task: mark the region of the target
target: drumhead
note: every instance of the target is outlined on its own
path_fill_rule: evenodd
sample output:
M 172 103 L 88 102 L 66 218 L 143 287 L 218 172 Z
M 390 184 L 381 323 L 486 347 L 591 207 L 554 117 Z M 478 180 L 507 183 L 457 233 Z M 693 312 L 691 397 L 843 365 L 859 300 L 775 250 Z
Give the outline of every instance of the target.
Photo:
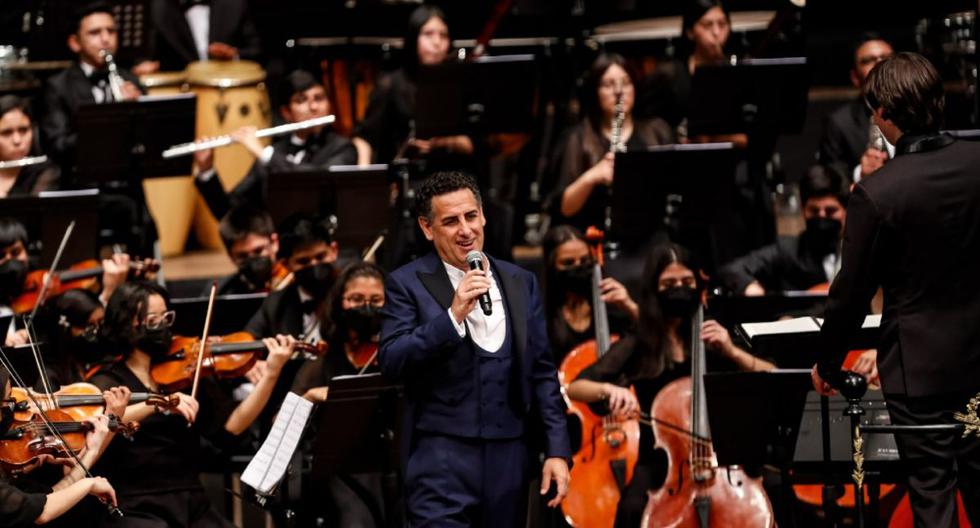
M 159 72 L 142 75 L 139 79 L 141 85 L 148 89 L 166 87 L 179 86 L 185 82 L 187 78 L 186 73 L 182 72 Z
M 259 64 L 251 61 L 199 61 L 190 63 L 185 71 L 188 81 L 191 85 L 224 88 L 238 87 L 255 85 L 265 80 L 266 74 Z

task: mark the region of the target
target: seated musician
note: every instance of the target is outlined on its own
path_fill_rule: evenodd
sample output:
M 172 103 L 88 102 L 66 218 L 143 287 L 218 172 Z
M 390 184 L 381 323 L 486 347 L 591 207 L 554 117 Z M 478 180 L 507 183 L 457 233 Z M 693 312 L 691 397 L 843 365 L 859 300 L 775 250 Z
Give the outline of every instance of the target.
M 279 249 L 278 238 L 272 218 L 266 211 L 247 205 L 243 205 L 231 209 L 221 220 L 218 229 L 228 255 L 237 268 L 237 272 L 221 280 L 218 285 L 218 295 L 255 293 L 269 291 Z
M 44 96 L 46 113 L 41 124 L 46 149 L 65 169 L 74 164 L 74 152 L 77 139 L 75 119 L 79 106 L 89 103 L 102 103 L 115 101 L 108 79 L 108 69 L 101 52 L 105 50 L 114 55 L 118 47 L 118 27 L 108 3 L 98 1 L 84 4 L 75 11 L 72 26 L 73 33 L 68 36 L 67 43 L 72 52 L 77 55 L 77 60 L 72 66 L 48 79 Z M 120 67 L 118 72 L 125 81 L 122 87 L 123 100 L 133 100 L 142 95 L 137 78 Z
M 261 52 L 261 43 L 246 0 L 153 0 L 150 4 L 150 16 L 153 28 L 149 59 L 142 61 L 134 67 L 134 74 L 143 75 L 161 70 L 168 71 L 182 70 L 190 63 L 196 61 L 219 60 L 229 61 L 238 59 L 257 60 Z
M 567 387 L 567 395 L 574 400 L 590 403 L 597 414 L 603 415 L 612 412 L 631 416 L 640 411 L 648 412 L 657 393 L 670 382 L 690 374 L 690 357 L 692 344 L 687 330 L 705 289 L 701 269 L 690 252 L 675 244 L 664 244 L 654 248 L 648 257 L 644 271 L 643 293 L 640 302 L 639 323 L 635 334 L 626 336 L 613 345 L 611 349 Z M 643 428 L 641 434 L 641 452 L 631 481 L 624 491 L 618 507 L 615 527 L 638 527 L 647 501 L 647 490 L 658 488 L 664 479 L 665 463 L 650 447 L 654 444 L 647 428 Z M 709 366 L 722 357 L 740 370 L 753 371 L 771 370 L 774 366 L 734 345 L 726 329 L 715 321 L 705 320 L 701 330 L 701 336 L 709 352 Z M 627 389 L 632 385 L 636 394 Z
M 196 152 L 194 158 L 199 171 L 195 183 L 215 217 L 222 218 L 232 206 L 248 203 L 256 207 L 264 207 L 266 200 L 266 180 L 270 172 L 283 171 L 293 168 L 324 168 L 335 165 L 352 165 L 357 163 L 357 152 L 349 139 L 330 130 L 327 125 L 297 131 L 290 135 L 276 138 L 270 146 L 264 147 L 255 136 L 255 127 L 244 127 L 230 134 L 234 141 L 242 145 L 256 160 L 248 174 L 227 194 L 213 168 L 213 149 Z M 311 73 L 297 69 L 284 78 L 278 91 L 280 114 L 288 124 L 330 115 L 331 110 L 325 87 Z
M 49 523 L 71 511 L 84 499 L 90 495 L 111 504 L 116 505 L 116 495 L 112 485 L 104 477 L 85 477 L 82 469 L 73 465 L 65 467 L 59 480 L 51 486 L 38 486 L 39 490 L 21 491 L 20 487 L 33 487 L 35 483 L 30 483 L 32 472 L 43 464 L 52 462 L 51 455 L 39 455 L 37 462 L 24 469 L 30 473 L 16 481 L 16 486 L 0 471 L 0 528 L 17 528 Z M 85 465 L 93 464 L 104 449 L 110 437 L 107 417 L 103 415 L 85 419 L 94 426 L 86 435 L 85 448 L 79 457 Z M 0 399 L 9 400 L 11 391 L 10 379 L 6 370 L 0 368 Z M 0 421 L 0 434 L 7 432 L 2 428 L 10 426 L 8 410 L 3 409 L 4 416 Z
M 66 385 L 86 381 L 89 370 L 98 367 L 105 358 L 105 350 L 100 338 L 100 330 L 105 313 L 104 306 L 98 295 L 88 290 L 74 289 L 65 292 L 47 302 L 43 311 L 39 313 L 39 319 L 44 323 L 39 331 L 51 352 L 47 368 L 47 376 L 53 389 Z
M 421 156 L 448 164 L 465 163 L 474 152 L 474 142 L 469 136 L 463 135 L 415 139 L 414 129 L 416 80 L 420 65 L 439 65 L 448 59 L 450 44 L 449 28 L 445 14 L 440 8 L 432 5 L 421 5 L 411 13 L 404 41 L 402 68 L 379 78 L 368 102 L 364 117 L 355 130 L 355 141 L 361 161 L 372 160 L 376 163 L 388 163 L 394 159 Z
M 582 106 L 586 117 L 568 133 L 558 155 L 556 195 L 549 199 L 551 215 L 582 230 L 591 225 L 603 227 L 608 200 L 607 188 L 612 185 L 614 164 L 611 149 L 613 125 L 617 112 L 617 96 L 621 94 L 623 111 L 620 143 L 627 150 L 640 150 L 650 146 L 673 143 L 673 135 L 668 125 L 661 119 L 634 119 L 632 114 L 635 94 L 633 79 L 622 56 L 615 54 L 602 54 L 593 63 L 585 79 Z
M 0 162 L 9 162 L 40 155 L 33 118 L 28 101 L 15 95 L 0 96 Z M 51 161 L 28 166 L 0 169 L 0 198 L 28 195 L 36 195 L 40 192 L 57 189 L 61 170 Z
M 560 225 L 552 228 L 546 233 L 543 242 L 546 269 L 544 278 L 545 308 L 549 338 L 556 365 L 560 366 L 563 359 L 572 349 L 585 342 L 595 338 L 592 301 L 592 279 L 594 264 L 588 244 L 580 231 L 568 225 Z M 603 301 L 609 306 L 609 323 L 612 333 L 620 333 L 629 328 L 639 315 L 639 307 L 622 284 L 613 278 L 605 277 L 601 281 Z
M 782 237 L 776 242 L 745 255 L 724 266 L 719 272 L 719 277 L 727 289 L 740 295 L 763 295 L 768 291 L 805 290 L 831 281 L 840 267 L 839 256 L 847 198 L 847 193 L 838 174 L 827 166 L 815 165 L 810 168 L 799 184 L 803 218 L 807 228 L 797 237 Z
M 116 487 L 120 506 L 126 517 L 102 520 L 103 526 L 233 526 L 212 507 L 199 480 L 201 437 L 207 438 L 218 446 L 226 446 L 249 427 L 266 405 L 283 365 L 292 353 L 294 339 L 284 336 L 263 340 L 269 352 L 263 376 L 242 402 L 232 401 L 218 381 L 206 376 L 201 378 L 197 397 L 178 391 L 179 405 L 171 412 L 163 412 L 158 407 L 142 404 L 130 405 L 125 412 L 124 421 L 138 421 L 141 426 L 133 441 L 112 443 L 96 466 L 96 471 L 110 479 Z M 152 365 L 169 353 L 173 337 L 170 330 L 175 314 L 169 309 L 167 292 L 153 282 L 129 282 L 117 289 L 107 305 L 103 333 L 111 354 L 120 354 L 125 359 L 93 377 L 92 382 L 102 388 L 124 386 L 135 392 L 160 392 L 160 387 L 152 372 Z
M 381 321 L 380 310 L 384 303 L 384 271 L 374 263 L 358 262 L 350 265 L 343 270 L 331 290 L 320 323 L 321 331 L 329 347 L 326 356 L 307 363 L 299 370 L 291 390 L 314 402 L 324 402 L 327 397 L 327 392 L 331 378 L 338 376 L 372 372 L 377 372 L 376 353 Z M 375 353 L 359 354 L 363 349 L 370 349 Z

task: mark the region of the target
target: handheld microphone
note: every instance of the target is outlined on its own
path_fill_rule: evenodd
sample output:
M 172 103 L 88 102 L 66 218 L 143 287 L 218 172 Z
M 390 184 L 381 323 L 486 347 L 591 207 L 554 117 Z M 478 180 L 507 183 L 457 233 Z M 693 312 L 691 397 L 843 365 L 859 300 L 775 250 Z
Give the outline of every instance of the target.
M 481 252 L 474 250 L 467 254 L 466 259 L 469 269 L 483 269 L 483 256 Z M 483 313 L 487 316 L 491 315 L 492 311 L 492 305 L 488 291 L 479 296 L 478 300 Z

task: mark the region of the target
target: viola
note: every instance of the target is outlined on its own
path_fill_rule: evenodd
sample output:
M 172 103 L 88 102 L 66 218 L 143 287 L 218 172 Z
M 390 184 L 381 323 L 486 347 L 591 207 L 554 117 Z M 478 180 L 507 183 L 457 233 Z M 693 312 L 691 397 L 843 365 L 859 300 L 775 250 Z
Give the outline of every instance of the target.
M 44 412 L 53 429 L 60 434 L 64 442 L 52 433 L 42 417 L 36 413 L 27 421 L 14 420 L 7 432 L 0 439 L 0 466 L 12 473 L 18 473 L 37 461 L 41 455 L 50 455 L 56 458 L 66 458 L 70 456 L 66 448 L 77 454 L 85 445 L 85 434 L 94 427 L 88 422 L 74 420 L 69 413 L 56 409 Z M 138 430 L 138 423 L 123 424 L 114 416 L 109 416 L 109 431 L 119 432 L 128 437 Z
M 96 291 L 98 279 L 103 273 L 103 269 L 99 261 L 92 259 L 75 264 L 67 270 L 55 272 L 51 277 L 45 296 L 53 296 L 72 289 L 86 289 Z M 47 270 L 35 270 L 27 274 L 21 293 L 11 304 L 12 310 L 16 313 L 26 313 L 32 310 L 40 296 Z M 147 273 L 159 271 L 159 263 L 155 261 L 147 263 L 140 261 L 134 261 L 129 264 L 130 273 Z
M 709 431 L 703 381 L 705 369 L 705 347 L 700 335 L 703 318 L 703 308 L 699 308 L 692 320 L 692 333 L 691 376 L 672 381 L 657 394 L 650 412 L 657 446 L 667 454 L 667 477 L 661 488 L 648 494 L 649 498 L 640 526 L 661 526 L 701 528 L 742 527 L 770 527 L 774 522 L 772 507 L 761 485 L 761 478 L 750 478 L 737 466 L 719 467 L 714 453 Z
M 219 337 L 215 336 L 209 339 L 202 359 L 201 374 L 222 379 L 240 378 L 254 366 L 261 353 L 268 352 L 265 344 L 247 332 L 239 332 Z M 154 362 L 151 368 L 151 378 L 162 390 L 171 391 L 182 390 L 192 385 L 201 349 L 201 339 L 197 337 L 185 337 L 179 336 L 174 338 L 168 356 Z M 326 352 L 326 343 L 313 344 L 297 342 L 294 348 L 297 352 L 319 357 Z
M 102 413 L 105 407 L 103 390 L 89 383 L 76 383 L 67 386 L 63 386 L 57 391 L 50 395 L 19 387 L 11 388 L 11 398 L 15 399 L 14 419 L 25 422 L 31 419 L 34 413 L 41 411 L 60 410 L 68 414 L 72 419 L 79 420 Z M 174 395 L 170 397 L 153 393 L 137 392 L 130 395 L 130 404 L 144 402 L 148 405 L 152 405 L 162 408 L 175 408 L 179 401 Z M 34 401 L 42 408 L 35 407 Z
M 585 403 L 572 401 L 565 395 L 570 414 L 580 421 L 582 434 L 580 449 L 574 454 L 568 493 L 562 504 L 562 510 L 573 526 L 613 527 L 620 498 L 620 490 L 630 481 L 638 459 L 640 434 L 638 421 L 609 415 L 602 417 L 595 415 Z M 605 303 L 601 297 L 602 266 L 604 259 L 602 251 L 603 232 L 594 227 L 589 227 L 586 236 L 595 264 L 592 279 L 592 297 L 593 323 L 597 337 L 578 346 L 565 357 L 559 370 L 559 382 L 565 387 L 577 378 L 582 371 L 594 363 L 606 353 L 617 337 L 610 334 Z

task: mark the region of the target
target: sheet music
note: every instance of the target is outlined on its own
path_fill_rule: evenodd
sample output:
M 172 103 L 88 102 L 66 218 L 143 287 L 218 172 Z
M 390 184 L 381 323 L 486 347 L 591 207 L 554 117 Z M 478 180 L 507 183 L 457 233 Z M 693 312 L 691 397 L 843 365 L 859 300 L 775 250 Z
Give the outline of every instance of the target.
M 240 480 L 262 494 L 269 496 L 284 476 L 304 431 L 305 427 L 313 408 L 314 404 L 291 392 L 287 394 L 269 434 L 242 474 Z
M 812 332 L 819 332 L 820 328 L 819 322 L 814 317 L 802 317 L 798 318 L 770 322 L 754 323 L 744 323 L 740 325 L 745 336 L 750 339 L 761 335 L 790 334 Z

